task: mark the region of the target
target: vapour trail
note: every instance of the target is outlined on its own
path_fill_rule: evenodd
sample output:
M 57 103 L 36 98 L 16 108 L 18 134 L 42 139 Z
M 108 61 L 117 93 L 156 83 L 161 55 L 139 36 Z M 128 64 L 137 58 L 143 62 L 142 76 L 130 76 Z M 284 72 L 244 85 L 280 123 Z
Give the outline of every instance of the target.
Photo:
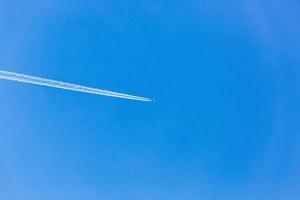
M 45 86 L 62 89 L 93 94 L 100 95 L 108 96 L 112 97 L 128 99 L 140 101 L 151 102 L 152 100 L 148 98 L 130 95 L 100 89 L 88 87 L 70 83 L 59 81 L 33 76 L 17 73 L 5 71 L 0 70 L 0 79 L 4 79 L 14 81 L 21 82 L 38 85 Z

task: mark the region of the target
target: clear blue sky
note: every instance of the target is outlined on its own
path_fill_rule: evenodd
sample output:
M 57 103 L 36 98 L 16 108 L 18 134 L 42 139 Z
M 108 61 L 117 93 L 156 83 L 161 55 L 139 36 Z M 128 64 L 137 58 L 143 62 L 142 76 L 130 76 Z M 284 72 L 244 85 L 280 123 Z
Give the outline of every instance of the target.
M 160 99 L 158 104 L 145 103 L 72 92 L 0 80 L 0 200 L 34 199 L 55 200 L 107 199 L 112 200 L 145 200 L 186 199 L 190 200 L 259 199 L 297 199 L 300 195 L 300 91 L 300 4 L 298 0 L 241 1 L 201 0 L 171 1 L 147 0 L 131 1 L 63 0 L 12 0 L 1 0 L 0 5 L 0 61 L 1 69 L 77 83 L 100 88 Z

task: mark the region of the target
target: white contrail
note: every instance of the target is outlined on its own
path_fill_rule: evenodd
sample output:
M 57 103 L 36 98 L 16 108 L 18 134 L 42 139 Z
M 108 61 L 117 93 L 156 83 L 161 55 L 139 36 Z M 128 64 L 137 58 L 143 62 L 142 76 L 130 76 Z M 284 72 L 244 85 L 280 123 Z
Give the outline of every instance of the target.
M 0 70 L 0 79 L 3 79 L 15 81 L 27 83 L 38 85 L 46 86 L 56 88 L 81 92 L 99 95 L 101 95 L 119 98 L 129 99 L 133 100 L 150 102 L 152 101 L 151 99 L 137 96 L 130 95 L 104 90 L 79 85 L 70 83 L 43 78 L 32 76 L 17 73 L 5 71 Z

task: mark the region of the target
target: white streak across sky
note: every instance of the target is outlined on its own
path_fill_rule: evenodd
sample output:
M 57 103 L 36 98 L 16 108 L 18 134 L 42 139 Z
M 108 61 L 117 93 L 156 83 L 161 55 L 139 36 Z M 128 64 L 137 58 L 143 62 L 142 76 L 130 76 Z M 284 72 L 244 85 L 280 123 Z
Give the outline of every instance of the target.
M 119 98 L 135 100 L 140 101 L 151 102 L 152 100 L 148 98 L 130 95 L 100 89 L 88 87 L 70 83 L 59 81 L 33 76 L 11 72 L 5 71 L 0 70 L 0 79 L 4 79 L 14 81 L 32 84 L 50 87 L 62 89 L 66 90 L 70 90 L 80 92 L 107 96 Z

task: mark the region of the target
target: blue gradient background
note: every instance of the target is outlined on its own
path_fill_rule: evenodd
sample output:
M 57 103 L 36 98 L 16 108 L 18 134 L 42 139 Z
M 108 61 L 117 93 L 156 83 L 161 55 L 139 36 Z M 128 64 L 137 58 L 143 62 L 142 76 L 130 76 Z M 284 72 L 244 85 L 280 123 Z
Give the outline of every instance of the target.
M 78 83 L 100 88 L 160 99 L 159 103 L 153 104 L 84 94 L 0 80 L 0 200 L 24 199 L 63 200 L 96 199 L 128 199 L 132 200 L 149 199 L 202 199 L 206 200 L 243 199 L 298 199 L 300 194 L 300 104 L 300 2 L 295 0 L 245 1 L 198 0 L 174 1 L 142 0 L 138 1 L 54 0 L 37 1 L 31 0 L 1 0 L 0 5 L 0 69 Z

